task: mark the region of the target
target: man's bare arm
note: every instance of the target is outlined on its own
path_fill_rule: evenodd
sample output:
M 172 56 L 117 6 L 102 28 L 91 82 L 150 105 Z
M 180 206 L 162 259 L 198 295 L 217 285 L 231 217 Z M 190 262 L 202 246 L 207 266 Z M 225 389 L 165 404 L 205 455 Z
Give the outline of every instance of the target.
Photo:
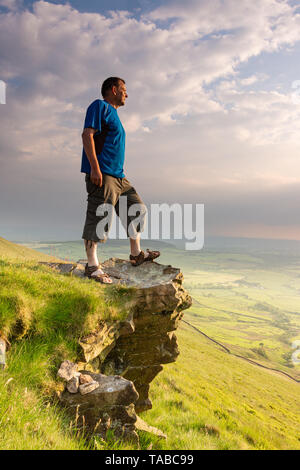
M 99 186 L 102 186 L 102 174 L 100 170 L 99 165 L 96 154 L 94 140 L 93 136 L 97 132 L 96 129 L 90 128 L 84 128 L 82 135 L 82 140 L 84 149 L 88 159 L 91 166 L 91 174 L 90 178 L 93 183 Z

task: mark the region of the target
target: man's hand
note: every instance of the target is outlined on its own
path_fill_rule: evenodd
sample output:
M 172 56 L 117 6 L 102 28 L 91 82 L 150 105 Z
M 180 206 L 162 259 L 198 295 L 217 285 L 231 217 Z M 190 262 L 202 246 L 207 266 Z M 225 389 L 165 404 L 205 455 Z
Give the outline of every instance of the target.
M 102 187 L 102 182 L 103 178 L 100 169 L 91 169 L 91 173 L 90 178 L 92 182 L 98 186 Z

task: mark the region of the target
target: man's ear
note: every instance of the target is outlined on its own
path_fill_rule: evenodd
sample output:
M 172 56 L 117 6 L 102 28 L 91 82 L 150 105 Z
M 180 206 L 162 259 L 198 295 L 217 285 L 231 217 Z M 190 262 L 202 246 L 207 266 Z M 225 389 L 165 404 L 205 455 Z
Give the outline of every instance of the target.
M 116 86 L 112 86 L 112 92 L 115 96 L 117 93 L 117 87 Z

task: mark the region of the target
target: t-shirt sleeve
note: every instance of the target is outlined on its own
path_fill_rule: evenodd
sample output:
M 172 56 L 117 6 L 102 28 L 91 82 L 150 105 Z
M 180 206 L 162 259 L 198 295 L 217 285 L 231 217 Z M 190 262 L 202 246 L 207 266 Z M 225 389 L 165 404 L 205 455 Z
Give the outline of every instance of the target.
M 90 105 L 87 110 L 84 124 L 84 128 L 92 128 L 101 131 L 101 111 L 100 100 L 97 100 L 90 104 Z

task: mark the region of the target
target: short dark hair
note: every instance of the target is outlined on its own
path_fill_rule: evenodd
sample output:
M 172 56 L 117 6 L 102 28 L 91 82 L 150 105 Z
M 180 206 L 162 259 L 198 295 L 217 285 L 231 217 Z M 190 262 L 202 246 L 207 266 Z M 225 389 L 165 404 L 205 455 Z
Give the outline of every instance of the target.
M 124 83 L 125 85 L 125 80 L 121 78 L 117 77 L 108 77 L 103 83 L 101 89 L 101 93 L 103 97 L 103 99 L 106 95 L 109 89 L 110 89 L 114 86 L 119 86 L 119 83 L 120 81 Z

